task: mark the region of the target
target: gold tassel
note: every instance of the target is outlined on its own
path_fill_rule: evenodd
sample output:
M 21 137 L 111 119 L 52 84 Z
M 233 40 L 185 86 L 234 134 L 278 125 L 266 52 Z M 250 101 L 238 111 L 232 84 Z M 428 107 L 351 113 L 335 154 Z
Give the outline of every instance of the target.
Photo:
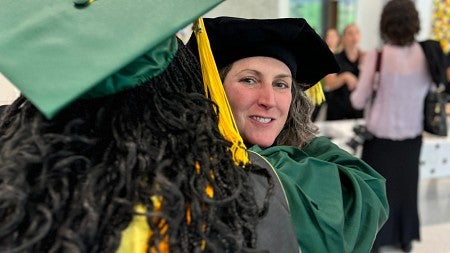
M 318 83 L 314 85 L 307 90 L 305 91 L 306 95 L 310 98 L 314 105 L 318 105 L 322 104 L 325 100 L 324 91 L 323 93 L 322 85 L 319 81 Z
M 146 208 L 143 204 L 137 204 L 135 207 L 135 212 L 139 214 L 134 215 L 131 221 L 126 229 L 122 231 L 122 234 L 119 247 L 115 253 L 144 253 L 148 252 L 148 242 L 150 237 L 151 239 L 153 232 L 150 228 L 147 221 L 147 217 L 145 216 Z M 169 253 L 169 239 L 167 231 L 168 227 L 168 223 L 163 219 L 158 228 L 159 232 L 163 237 L 158 245 L 158 249 L 154 248 L 155 247 L 150 248 L 150 252 L 153 253 L 159 252 L 164 253 Z M 155 208 L 155 211 L 160 211 L 162 198 L 154 196 L 151 199 Z
M 199 18 L 194 24 L 193 30 L 197 39 L 199 55 L 203 78 L 205 92 L 207 97 L 213 101 L 218 105 L 219 111 L 218 115 L 219 119 L 219 130 L 226 139 L 232 143 L 231 151 L 236 164 L 249 164 L 248 156 L 244 142 L 238 131 L 236 124 L 221 81 L 210 46 L 209 40 L 207 34 L 204 24 L 203 19 Z

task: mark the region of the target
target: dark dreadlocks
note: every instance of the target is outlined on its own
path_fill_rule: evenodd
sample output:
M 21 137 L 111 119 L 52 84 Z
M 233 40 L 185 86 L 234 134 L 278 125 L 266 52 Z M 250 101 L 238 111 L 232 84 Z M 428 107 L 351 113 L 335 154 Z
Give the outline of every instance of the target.
M 230 144 L 221 137 L 217 127 L 218 121 L 214 109 L 215 105 L 203 96 L 201 77 L 198 64 L 180 42 L 177 56 L 166 71 L 137 88 L 106 97 L 88 100 L 78 100 L 49 121 L 24 97 L 17 99 L 6 112 L 0 125 L 0 252 L 114 252 L 119 245 L 121 233 L 128 225 L 134 213 L 134 206 L 139 203 L 146 206 L 149 225 L 154 233 L 148 245 L 156 247 L 163 237 L 157 228 L 163 218 L 168 224 L 170 252 L 200 252 L 202 242 L 206 242 L 206 252 L 245 252 L 255 248 L 256 242 L 255 226 L 265 211 L 267 205 L 257 205 L 248 175 L 261 170 L 249 164 L 245 169 L 234 165 L 228 150 Z M 149 196 L 162 196 L 162 211 L 155 210 Z M 214 198 L 208 197 L 205 192 L 207 185 L 213 186 Z M 191 223 L 186 222 L 186 209 L 190 209 Z M 196 170 L 196 163 L 201 169 Z

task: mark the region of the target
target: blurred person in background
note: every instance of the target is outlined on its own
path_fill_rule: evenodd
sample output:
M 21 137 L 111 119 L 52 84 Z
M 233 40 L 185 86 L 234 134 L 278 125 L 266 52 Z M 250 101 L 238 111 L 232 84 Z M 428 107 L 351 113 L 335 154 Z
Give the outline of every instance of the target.
M 354 109 L 351 104 L 349 97 L 352 91 L 354 90 L 358 80 L 359 70 L 359 65 L 364 54 L 359 47 L 361 37 L 360 30 L 356 24 L 349 24 L 344 28 L 342 36 L 342 51 L 335 54 L 336 59 L 340 67 L 339 73 L 327 75 L 324 79 L 324 85 L 326 92 L 327 109 L 326 120 L 358 119 L 363 117 L 363 109 Z
M 331 27 L 327 29 L 323 37 L 323 38 L 325 42 L 328 46 L 331 51 L 331 52 L 336 53 L 341 50 L 340 47 L 340 37 L 339 33 L 336 28 Z M 322 111 L 326 110 L 327 106 L 326 101 L 323 103 L 315 106 L 311 117 L 313 121 L 316 121 L 319 114 Z M 322 86 L 324 86 L 325 79 L 322 79 L 321 82 Z
M 330 49 L 333 53 L 337 53 L 340 49 L 340 37 L 339 33 L 336 28 L 329 28 L 325 33 L 324 40 Z
M 419 170 L 419 160 L 422 143 L 424 98 L 432 83 L 424 53 L 420 45 L 415 38 L 420 29 L 419 15 L 412 0 L 390 0 L 383 8 L 380 21 L 380 35 L 385 44 L 379 49 L 370 51 L 366 56 L 362 65 L 360 77 L 356 86 L 350 97 L 353 106 L 358 109 L 362 109 L 368 104 L 373 93 L 372 86 L 377 54 L 377 50 L 381 51 L 380 79 L 376 97 L 365 117 L 367 129 L 374 137 L 370 140 L 366 140 L 363 145 L 362 159 L 372 166 L 387 179 L 387 192 L 390 208 L 390 217 L 378 234 L 372 251 L 377 253 L 381 246 L 392 246 L 407 252 L 412 251 L 412 240 L 420 240 L 419 219 L 417 201 Z

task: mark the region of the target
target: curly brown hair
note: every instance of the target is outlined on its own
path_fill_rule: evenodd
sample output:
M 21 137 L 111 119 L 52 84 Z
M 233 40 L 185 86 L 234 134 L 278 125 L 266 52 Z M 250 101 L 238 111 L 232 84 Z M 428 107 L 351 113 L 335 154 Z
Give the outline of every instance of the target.
M 384 7 L 381 15 L 380 24 L 380 34 L 383 41 L 390 44 L 401 46 L 409 45 L 415 41 L 415 36 L 420 30 L 420 24 L 419 15 L 417 10 L 413 1 L 409 0 L 390 0 Z

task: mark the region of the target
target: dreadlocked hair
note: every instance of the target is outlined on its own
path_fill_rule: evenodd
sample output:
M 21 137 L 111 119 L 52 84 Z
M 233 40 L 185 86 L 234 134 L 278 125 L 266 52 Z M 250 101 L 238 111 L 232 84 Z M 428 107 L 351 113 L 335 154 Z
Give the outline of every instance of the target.
M 153 233 L 148 243 L 148 253 L 153 247 L 159 253 L 158 242 L 168 235 L 170 252 L 230 252 L 252 252 L 256 244 L 256 224 L 266 212 L 269 192 L 262 206 L 256 203 L 252 185 L 248 178 L 249 173 L 265 174 L 262 169 L 254 165 L 235 166 L 228 148 L 232 145 L 221 136 L 217 126 L 218 120 L 214 110 L 215 105 L 204 97 L 199 64 L 179 41 L 179 49 L 175 58 L 164 73 L 146 82 L 137 88 L 106 97 L 87 100 L 78 100 L 58 114 L 53 120 L 47 120 L 25 97 L 20 97 L 8 108 L 0 125 L 0 252 L 113 252 L 118 248 L 122 232 L 129 224 L 135 212 L 134 207 L 138 204 L 145 205 L 147 221 Z M 156 210 L 150 196 L 156 196 L 162 200 L 160 210 Z M 168 231 L 163 233 L 158 228 L 162 219 L 167 223 Z M 206 195 L 207 186 L 213 189 L 213 197 Z

